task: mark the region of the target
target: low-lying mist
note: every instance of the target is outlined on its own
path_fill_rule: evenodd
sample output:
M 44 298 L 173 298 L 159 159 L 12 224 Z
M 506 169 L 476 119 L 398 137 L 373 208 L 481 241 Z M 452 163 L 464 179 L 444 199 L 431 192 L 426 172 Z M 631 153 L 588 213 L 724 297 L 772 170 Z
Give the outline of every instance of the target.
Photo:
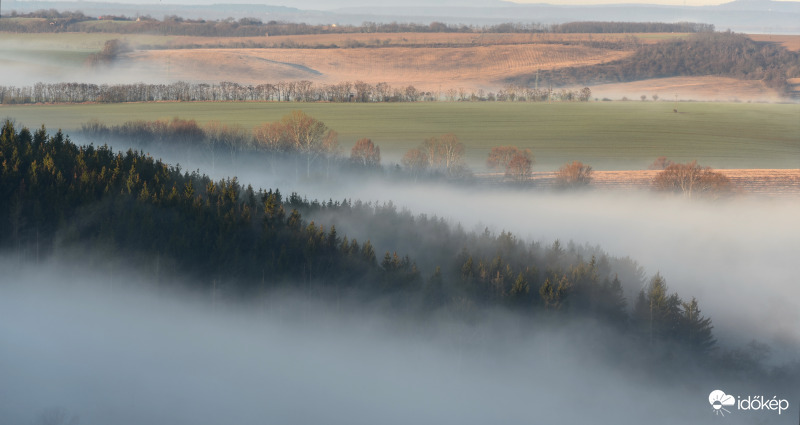
M 555 192 L 540 188 L 522 189 L 496 184 L 463 185 L 434 182 L 392 181 L 391 176 L 327 174 L 322 158 L 315 162 L 316 171 L 311 178 L 304 177 L 291 162 L 264 162 L 242 157 L 232 166 L 220 160 L 212 164 L 201 154 L 166 152 L 164 159 L 171 163 L 189 164 L 214 178 L 236 176 L 243 185 L 266 188 L 279 188 L 285 196 L 294 191 L 309 199 L 340 201 L 346 199 L 382 204 L 389 202 L 414 214 L 443 217 L 453 226 L 460 225 L 468 231 L 508 231 L 528 241 L 539 241 L 546 245 L 558 239 L 564 245 L 571 241 L 579 245 L 598 246 L 613 257 L 630 257 L 642 266 L 647 276 L 660 272 L 666 279 L 670 289 L 687 298 L 696 297 L 704 315 L 713 318 L 714 331 L 723 346 L 740 346 L 754 339 L 773 347 L 769 361 L 778 364 L 800 358 L 800 311 L 797 307 L 800 291 L 796 283 L 796 235 L 800 233 L 800 199 L 775 199 L 744 195 L 719 201 L 680 198 L 668 195 L 633 191 L 604 191 Z M 326 226 L 335 225 L 340 235 L 360 240 L 373 239 L 378 256 L 406 245 L 402 239 L 380 241 L 362 222 L 342 214 L 304 212 L 304 218 Z M 640 288 L 626 287 L 626 295 L 631 306 Z M 424 252 L 414 252 L 413 247 L 406 252 L 412 259 L 426 256 Z M 379 227 L 392 227 L 396 223 L 378 223 Z M 421 270 L 427 277 L 433 270 Z
M 643 266 L 648 276 L 659 272 L 665 277 L 670 288 L 687 297 L 696 297 L 704 313 L 713 318 L 716 332 L 722 342 L 746 343 L 753 338 L 770 345 L 787 356 L 783 360 L 796 359 L 800 350 L 800 311 L 797 307 L 800 289 L 796 284 L 796 235 L 800 234 L 800 200 L 782 200 L 745 197 L 717 202 L 679 198 L 655 194 L 609 192 L 556 193 L 543 191 L 524 191 L 472 187 L 458 188 L 441 185 L 394 185 L 357 183 L 343 189 L 341 196 L 392 203 L 415 212 L 444 217 L 453 223 L 460 223 L 468 230 L 482 231 L 486 227 L 497 233 L 504 230 L 523 238 L 548 244 L 557 239 L 565 243 L 598 245 L 612 256 L 631 257 Z M 362 238 L 368 236 L 359 234 L 362 224 L 348 221 L 346 216 L 320 218 L 316 221 L 335 224 L 340 233 Z M 330 190 L 316 190 L 309 186 L 304 192 L 310 197 L 337 198 Z M 634 299 L 636 292 L 628 292 L 629 303 Z
M 219 195 L 211 181 L 162 166 L 154 178 L 152 158 L 133 154 L 116 156 L 105 148 L 83 156 L 60 136 L 38 142 L 35 158 L 73 176 L 72 185 L 36 173 L 33 156 L 4 184 L 15 195 L 5 205 L 8 256 L 0 259 L 0 409 L 5 423 L 56 423 L 52 416 L 80 417 L 81 423 L 708 423 L 715 411 L 708 394 L 717 389 L 738 397 L 774 397 L 793 402 L 782 412 L 738 409 L 725 420 L 732 423 L 786 423 L 797 416 L 798 296 L 791 262 L 797 229 L 798 200 L 766 200 L 746 197 L 711 202 L 645 194 L 587 190 L 565 193 L 536 188 L 512 188 L 489 180 L 455 182 L 424 178 L 425 182 L 386 169 L 385 172 L 329 172 L 319 160 L 305 175 L 290 158 L 231 157 L 232 168 L 221 161 L 210 168 L 213 177 L 237 175 L 244 186 L 277 187 L 285 194 L 280 208 L 298 205 L 304 218 L 275 212 L 275 195 L 221 182 Z M 464 267 L 444 265 L 460 250 L 429 232 L 426 240 L 410 214 L 347 214 L 347 209 L 317 208 L 287 196 L 292 190 L 310 198 L 391 202 L 414 213 L 440 216 L 447 220 L 435 225 L 497 234 L 511 230 L 521 240 L 548 247 L 557 238 L 567 251 L 607 252 L 612 258 L 630 255 L 645 267 L 641 277 L 624 276 L 627 306 L 640 306 L 616 323 L 580 313 L 581 298 L 561 309 L 560 296 L 570 290 L 566 275 L 555 287 L 540 275 L 550 273 L 525 269 L 531 263 L 543 269 L 563 266 L 561 253 L 551 259 L 546 249 L 533 248 L 525 256 L 508 255 L 509 237 L 454 239 L 470 245 L 484 262 L 502 256 L 513 278 L 513 266 L 522 271 L 510 292 L 524 296 L 498 299 L 497 291 L 484 295 L 488 302 L 472 302 L 458 287 L 444 285 L 463 276 Z M 336 289 L 309 273 L 326 257 L 308 255 L 316 246 L 337 247 L 344 236 L 375 240 L 368 262 L 348 257 L 369 272 L 351 277 L 341 274 Z M 696 296 L 702 312 L 682 306 L 675 321 L 652 318 L 665 309 L 652 305 L 673 299 L 650 297 L 650 320 L 644 302 L 633 302 L 652 274 L 660 272 L 679 303 Z M 88 200 L 77 206 L 57 199 L 48 205 L 75 209 L 59 223 L 57 210 L 42 228 L 50 242 L 40 258 L 40 228 L 23 225 L 35 216 L 47 193 L 82 195 L 73 189 L 104 180 L 106 186 L 92 188 Z M 181 226 L 206 214 L 220 218 L 219 208 L 230 205 L 230 212 L 263 202 L 261 216 L 243 216 L 241 232 L 208 232 L 207 226 Z M 397 290 L 407 263 L 380 262 L 383 250 L 397 250 L 420 263 L 416 284 L 423 303 L 414 305 L 414 290 Z M 717 351 L 705 353 L 670 343 L 669 331 L 702 343 L 710 316 L 719 342 Z M 261 272 L 256 282 L 260 262 L 302 260 L 278 275 Z M 486 280 L 486 268 L 466 269 L 506 294 L 500 268 Z M 72 168 L 62 157 L 94 160 L 93 174 Z M 201 153 L 184 147 L 195 156 L 166 158 L 171 163 L 191 158 L 200 170 L 208 170 Z M 238 292 L 226 279 L 249 278 L 250 290 Z M 541 295 L 534 310 L 513 302 Z M 172 196 L 173 206 L 155 204 L 182 187 L 185 196 Z M 30 133 L 11 137 L 23 150 Z M 603 264 L 603 252 L 594 271 L 625 264 Z M 245 237 L 260 233 L 269 246 Z M 169 260 L 194 258 L 168 268 Z M 271 240 L 266 232 L 288 230 Z M 111 169 L 118 180 L 101 179 Z M 28 192 L 21 177 L 32 175 Z M 52 148 L 58 163 L 43 152 Z
M 2 258 L 0 281 L 0 410 L 6 424 L 44 423 L 43 415 L 54 406 L 79 417 L 81 424 L 345 423 L 349 424 L 400 423 L 526 423 L 705 424 L 717 419 L 707 401 L 709 392 L 720 387 L 731 394 L 759 394 L 770 390 L 796 401 L 798 395 L 762 383 L 725 381 L 699 369 L 676 375 L 661 373 L 658 364 L 636 364 L 637 352 L 613 331 L 585 320 L 568 323 L 532 322 L 498 312 L 489 312 L 476 325 L 444 318 L 423 324 L 389 317 L 368 306 L 337 306 L 289 294 L 272 294 L 256 305 L 244 306 L 209 302 L 209 298 L 157 288 L 133 272 L 118 269 L 112 274 L 89 269 L 82 263 L 52 261 L 34 266 Z M 726 423 L 793 423 L 798 409 L 794 405 L 780 416 L 773 412 L 736 412 L 725 419 Z
M 128 84 L 141 82 L 145 76 L 149 83 L 165 83 L 179 80 L 181 76 L 170 76 L 168 65 L 144 64 L 122 57 L 117 62 L 94 65 L 90 63 L 91 55 L 102 51 L 104 39 L 111 40 L 117 35 L 109 34 L 105 37 L 91 38 L 80 40 L 68 36 L 65 40 L 57 40 L 47 37 L 42 38 L 28 33 L 27 37 L 18 35 L 0 39 L 0 60 L 4 67 L 0 71 L 0 79 L 3 85 L 20 87 L 33 86 L 38 83 L 79 83 L 102 84 Z

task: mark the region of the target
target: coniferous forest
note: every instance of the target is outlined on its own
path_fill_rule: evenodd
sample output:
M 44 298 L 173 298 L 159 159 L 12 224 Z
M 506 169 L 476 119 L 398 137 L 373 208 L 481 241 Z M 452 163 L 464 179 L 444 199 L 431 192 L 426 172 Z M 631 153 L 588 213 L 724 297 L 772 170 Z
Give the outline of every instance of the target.
M 78 145 L 60 131 L 50 135 L 44 126 L 32 132 L 7 120 L 0 131 L 0 251 L 17 264 L 47 267 L 49 259 L 66 259 L 81 267 L 94 267 L 108 260 L 112 264 L 109 279 L 114 280 L 113 263 L 126 265 L 122 272 L 143 276 L 162 293 L 194 294 L 213 308 L 194 318 L 204 340 L 215 333 L 204 325 L 206 318 L 222 320 L 213 306 L 221 302 L 236 306 L 263 305 L 280 319 L 282 309 L 297 309 L 300 316 L 312 314 L 331 320 L 327 306 L 347 306 L 358 319 L 367 320 L 377 308 L 381 316 L 405 325 L 408 332 L 437 335 L 460 356 L 452 361 L 466 375 L 485 373 L 480 366 L 469 372 L 460 359 L 466 351 L 472 359 L 484 344 L 500 344 L 488 356 L 502 358 L 504 344 L 550 335 L 544 344 L 535 340 L 541 355 L 519 370 L 535 377 L 569 359 L 550 359 L 550 352 L 570 353 L 570 348 L 552 348 L 553 340 L 580 338 L 584 357 L 612 370 L 621 382 L 602 382 L 624 392 L 629 378 L 640 374 L 676 386 L 699 371 L 719 382 L 747 382 L 767 388 L 788 388 L 800 378 L 800 363 L 767 364 L 770 347 L 755 340 L 743 346 L 723 340 L 693 294 L 678 294 L 668 286 L 669 275 L 647 275 L 634 259 L 611 256 L 600 247 L 569 242 L 527 240 L 506 231 L 468 230 L 441 217 L 413 213 L 390 202 L 380 203 L 355 199 L 317 200 L 275 188 L 254 188 L 233 177 L 215 180 L 198 171 L 188 172 L 138 150 L 117 151 L 106 145 Z M 137 322 L 154 313 L 153 326 L 174 330 L 179 342 L 194 336 L 179 316 L 134 309 Z M 311 339 L 302 341 L 298 347 L 322 344 L 319 355 L 326 358 L 340 341 L 326 342 L 332 325 L 315 321 Z M 55 281 L 48 290 L 74 297 L 74 283 Z M 273 335 L 256 338 L 272 353 L 284 338 Z M 473 336 L 487 326 L 500 334 L 478 344 Z M 66 410 L 54 408 L 42 411 L 39 424 L 51 416 L 66 417 Z M 96 311 L 107 289 L 93 287 L 91 294 Z M 133 358 L 158 349 L 159 345 L 132 347 Z M 221 373 L 214 367 L 200 371 L 201 375 Z M 409 360 L 387 359 L 392 368 Z M 486 192 L 475 191 L 475 202 L 482 202 Z M 181 343 L 163 342 L 172 349 L 182 350 Z M 358 232 L 352 234 L 336 231 L 338 225 Z M 100 319 L 114 321 L 115 314 L 103 314 Z M 274 295 L 284 293 L 296 295 L 294 300 Z M 249 354 L 250 347 L 236 354 L 237 358 Z M 120 341 L 131 337 L 123 327 Z M 285 384 L 266 380 L 260 386 Z M 135 282 L 121 278 L 134 291 Z M 321 373 L 339 366 L 326 364 Z M 186 359 L 207 354 L 191 352 Z M 106 300 L 118 310 L 118 301 Z
M 60 131 L 50 136 L 44 127 L 33 132 L 6 122 L 0 136 L 0 198 L 0 231 L 2 248 L 29 257 L 44 258 L 58 245 L 94 246 L 119 256 L 158 258 L 163 273 L 190 274 L 200 292 L 224 283 L 234 297 L 251 297 L 278 287 L 314 288 L 330 295 L 354 293 L 366 299 L 390 297 L 394 305 L 424 314 L 465 302 L 476 307 L 505 308 L 530 317 L 588 317 L 616 327 L 645 345 L 654 343 L 710 358 L 716 352 L 712 320 L 702 314 L 696 300 L 670 292 L 663 275 L 645 277 L 633 259 L 609 257 L 598 247 L 524 241 L 507 232 L 471 233 L 435 217 L 415 216 L 390 204 L 380 205 L 349 200 L 320 202 L 283 194 L 279 190 L 244 187 L 234 178 L 215 181 L 197 172 L 189 173 L 138 151 L 115 152 L 107 146 L 78 146 Z M 370 239 L 359 240 L 337 233 L 335 227 L 303 219 L 303 214 L 329 218 L 344 214 L 360 222 L 387 250 L 378 252 Z M 644 284 L 635 299 L 627 299 L 622 288 Z
M 107 5 L 110 15 L 51 9 L 21 15 L 6 4 L 0 16 L 0 58 L 7 76 L 0 84 L 0 170 L 0 425 L 439 424 L 706 424 L 718 420 L 733 425 L 796 423 L 800 409 L 800 289 L 795 280 L 800 180 L 791 162 L 800 145 L 792 116 L 798 105 L 678 104 L 681 86 L 704 97 L 737 78 L 733 92 L 790 102 L 800 74 L 796 35 L 733 33 L 675 15 L 695 8 L 658 7 L 671 23 L 582 21 L 547 24 L 500 21 L 516 5 L 490 5 L 484 0 L 437 0 L 394 7 L 371 4 L 336 9 L 320 7 L 319 11 L 280 6 L 164 6 L 194 14 L 261 10 L 260 16 L 216 20 L 120 15 L 129 6 Z M 444 15 L 460 9 L 487 15 L 462 23 L 369 22 L 391 11 L 401 20 L 414 18 L 422 9 Z M 640 102 L 608 103 L 602 83 L 631 83 L 642 90 Z M 712 7 L 718 12 L 771 8 L 771 16 L 793 8 L 758 2 Z M 366 17 L 360 25 L 327 21 L 338 16 Z M 281 16 L 307 17 L 320 25 L 280 21 Z

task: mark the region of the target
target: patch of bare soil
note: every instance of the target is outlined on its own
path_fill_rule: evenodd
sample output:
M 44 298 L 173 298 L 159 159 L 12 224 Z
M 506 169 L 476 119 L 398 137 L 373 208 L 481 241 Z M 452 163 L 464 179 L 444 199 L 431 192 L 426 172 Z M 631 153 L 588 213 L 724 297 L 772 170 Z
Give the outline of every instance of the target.
M 497 90 L 503 79 L 550 69 L 572 66 L 586 66 L 615 60 L 628 56 L 629 52 L 576 45 L 540 44 L 521 44 L 449 48 L 408 48 L 402 47 L 334 49 L 192 49 L 136 51 L 125 56 L 125 67 L 134 70 L 139 69 L 161 79 L 211 83 L 223 81 L 232 81 L 249 84 L 272 83 L 283 80 L 308 80 L 318 83 L 335 83 L 360 80 L 373 84 L 384 82 L 398 88 L 413 85 L 419 90 L 435 92 L 439 89 L 457 88 Z
M 715 169 L 730 179 L 737 190 L 746 195 L 752 195 L 781 198 L 800 198 L 800 169 Z M 649 190 L 653 179 L 658 174 L 659 170 L 626 170 L 622 171 L 593 171 L 591 187 L 601 190 L 627 191 L 632 190 Z M 533 180 L 538 187 L 552 187 L 556 181 L 555 172 L 533 172 Z M 484 179 L 497 181 L 502 176 L 496 175 L 484 175 Z
M 658 95 L 661 101 L 674 101 L 676 96 L 680 100 L 715 101 L 736 101 L 771 102 L 785 100 L 778 91 L 768 87 L 762 81 L 748 80 L 741 80 L 733 78 L 709 76 L 699 76 L 697 77 L 676 77 L 651 79 L 625 83 L 617 83 L 592 86 L 592 96 L 598 98 L 621 99 L 625 97 L 631 100 L 640 100 L 641 95 L 647 96 L 648 100 L 652 100 L 652 95 Z
M 779 44 L 785 47 L 789 50 L 796 51 L 800 51 L 800 35 L 783 35 L 761 34 L 752 34 L 748 36 L 755 41 L 760 42 L 767 42 Z

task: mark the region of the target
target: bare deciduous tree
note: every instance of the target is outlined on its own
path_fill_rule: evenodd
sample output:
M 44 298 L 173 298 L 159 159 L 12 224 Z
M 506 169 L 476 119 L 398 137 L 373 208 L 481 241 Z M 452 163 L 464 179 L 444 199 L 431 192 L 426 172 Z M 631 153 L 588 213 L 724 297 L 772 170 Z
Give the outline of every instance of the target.
M 668 159 L 664 156 L 660 156 L 652 163 L 649 165 L 648 169 L 651 170 L 663 170 L 669 166 L 670 165 L 674 164 L 674 162 Z
M 380 153 L 380 148 L 373 143 L 371 139 L 366 138 L 362 138 L 355 144 L 351 151 L 350 159 L 353 163 L 363 167 L 379 167 L 381 158 Z
M 664 168 L 654 179 L 652 183 L 653 188 L 658 191 L 670 192 L 682 194 L 687 197 L 702 196 L 717 197 L 733 193 L 733 186 L 729 178 L 722 174 L 714 171 L 709 167 L 698 165 L 696 160 L 685 164 L 673 163 Z
M 427 156 L 430 166 L 443 168 L 448 175 L 452 175 L 463 166 L 464 146 L 458 139 L 456 135 L 449 133 L 438 137 L 432 137 L 424 141 L 422 148 Z
M 572 163 L 564 164 L 556 173 L 556 181 L 558 187 L 565 188 L 571 188 L 584 187 L 590 184 L 592 179 L 592 167 L 579 161 L 573 161 Z
M 402 165 L 412 174 L 415 180 L 429 167 L 429 160 L 427 154 L 422 150 L 417 147 L 406 152 L 401 161 Z
M 270 151 L 275 153 L 280 152 L 288 152 L 290 149 L 289 143 L 286 137 L 284 126 L 279 122 L 268 122 L 255 127 L 253 131 L 254 139 L 256 146 L 259 150 Z
M 285 129 L 286 135 L 289 142 L 298 153 L 302 154 L 306 157 L 307 173 L 307 177 L 310 177 L 311 164 L 324 150 L 323 139 L 329 128 L 322 122 L 299 110 L 297 110 L 283 117 L 281 122 Z
M 530 178 L 532 170 L 532 166 L 535 162 L 530 150 L 528 149 L 523 150 L 513 146 L 501 146 L 493 148 L 490 152 L 486 162 L 488 168 L 494 170 L 503 169 L 505 172 L 504 178 L 511 179 L 517 181 L 525 181 Z
M 528 150 L 528 156 L 523 153 L 518 153 L 513 156 L 506 167 L 505 176 L 508 179 L 518 182 L 524 182 L 529 180 L 532 173 L 532 167 L 533 161 Z

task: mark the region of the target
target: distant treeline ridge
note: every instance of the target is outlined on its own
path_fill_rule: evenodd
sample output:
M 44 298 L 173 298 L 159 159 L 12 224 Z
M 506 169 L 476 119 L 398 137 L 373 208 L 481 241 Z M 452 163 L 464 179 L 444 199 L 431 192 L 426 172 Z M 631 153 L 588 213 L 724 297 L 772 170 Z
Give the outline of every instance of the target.
M 167 15 L 161 21 L 148 15 L 133 17 L 109 15 L 98 17 L 89 17 L 80 12 L 61 12 L 51 9 L 22 14 L 12 11 L 9 16 L 13 18 L 30 18 L 24 21 L 19 19 L 0 21 L 0 31 L 19 32 L 86 32 L 224 37 L 242 37 L 292 35 L 365 33 L 404 33 L 411 32 L 434 33 L 639 33 L 689 33 L 713 31 L 714 25 L 688 22 L 672 23 L 646 22 L 578 22 L 550 25 L 534 23 L 508 23 L 480 26 L 434 22 L 427 24 L 391 22 L 387 23 L 365 22 L 361 25 L 315 25 L 278 21 L 263 22 L 256 18 L 227 19 L 221 20 L 185 19 L 175 15 Z

